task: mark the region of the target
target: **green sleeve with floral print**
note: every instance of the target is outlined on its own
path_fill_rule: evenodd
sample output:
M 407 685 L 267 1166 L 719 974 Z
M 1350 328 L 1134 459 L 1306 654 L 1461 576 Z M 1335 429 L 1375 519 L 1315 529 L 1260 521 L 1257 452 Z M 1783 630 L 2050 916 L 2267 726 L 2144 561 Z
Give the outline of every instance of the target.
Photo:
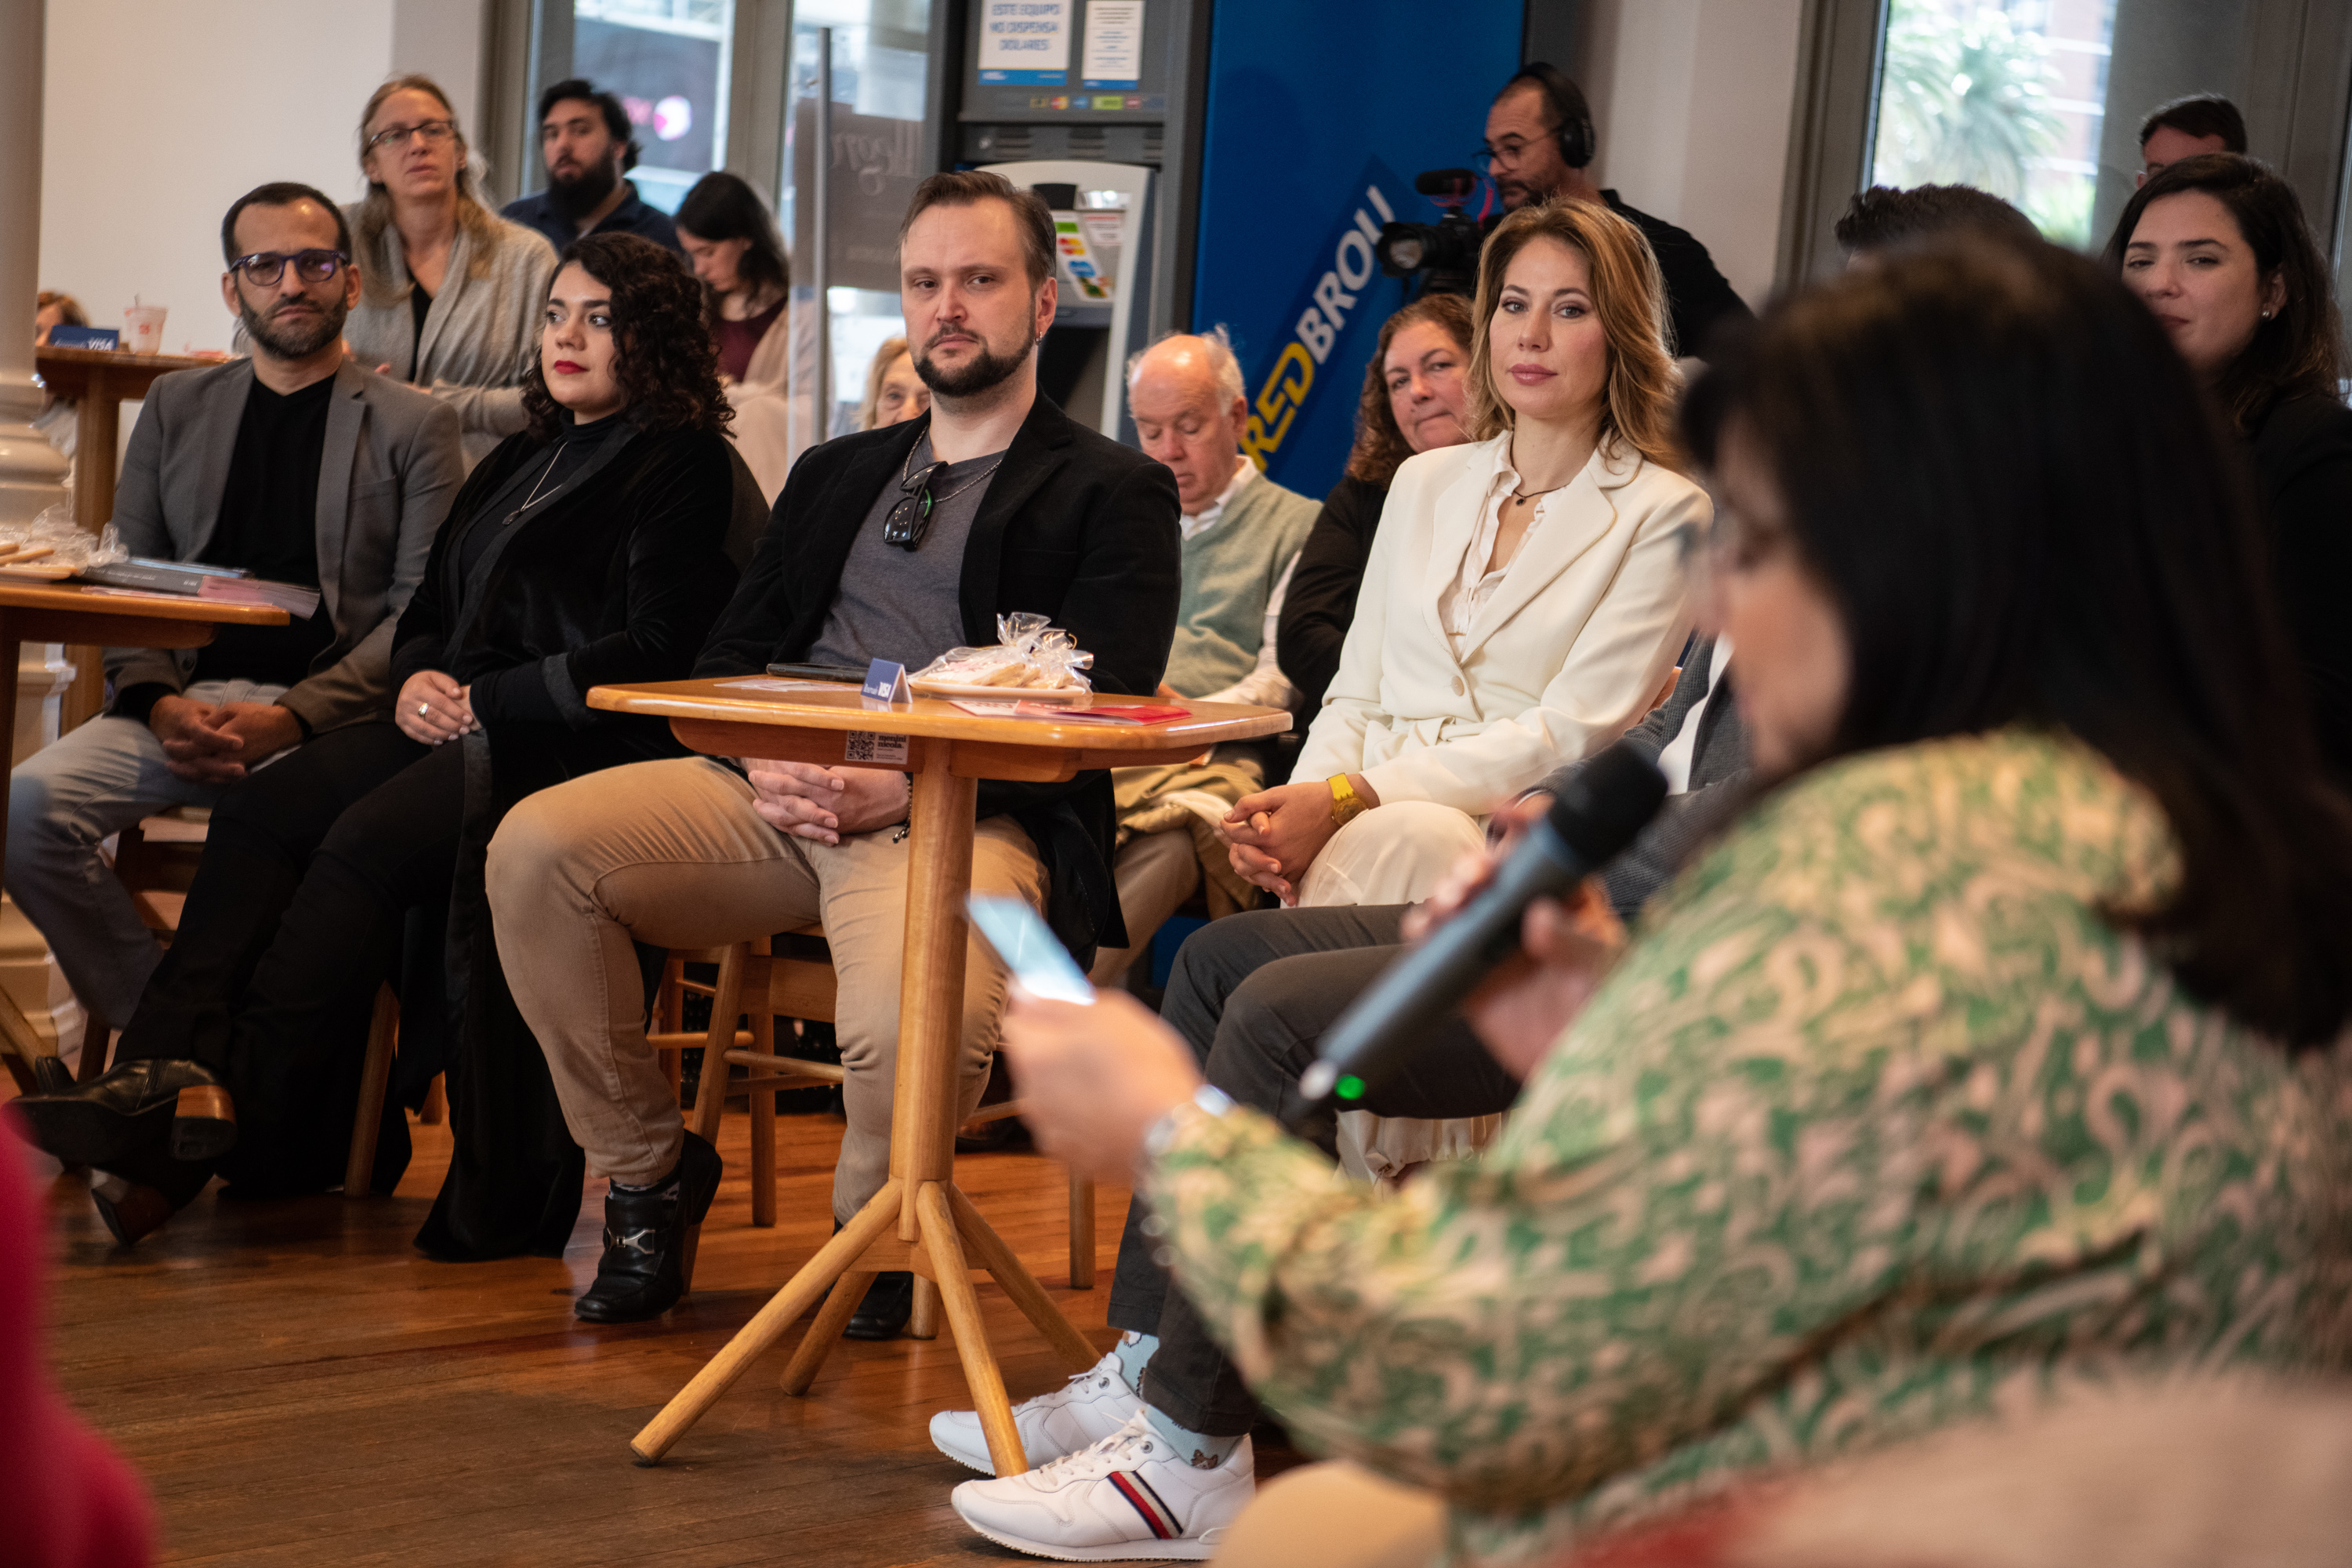
M 1768 798 L 1683 877 L 1532 1080 L 1500 1138 L 1477 1160 L 1432 1168 L 1387 1198 L 1348 1181 L 1261 1116 L 1187 1111 L 1146 1181 L 1183 1287 L 1264 1401 L 1307 1442 L 1446 1495 L 1468 1554 L 1496 1562 L 1559 1544 L 1580 1520 L 1636 1512 L 1734 1476 L 1923 1431 L 2079 1376 L 2235 1361 L 2341 1363 L 2348 1226 L 2340 1164 L 2347 1120 L 2333 1057 L 2290 1058 L 2180 993 L 2168 970 L 2097 911 L 2161 896 L 2173 854 L 2156 807 L 2083 748 L 2021 731 L 1874 753 L 1822 769 Z

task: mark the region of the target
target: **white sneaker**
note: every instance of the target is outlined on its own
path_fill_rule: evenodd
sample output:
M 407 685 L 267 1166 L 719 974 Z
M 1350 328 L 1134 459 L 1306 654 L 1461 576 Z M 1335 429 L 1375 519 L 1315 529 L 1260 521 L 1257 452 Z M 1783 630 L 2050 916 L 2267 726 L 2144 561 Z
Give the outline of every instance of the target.
M 993 1542 L 1034 1555 L 1067 1562 L 1208 1560 L 1219 1550 L 1232 1523 L 1255 1495 L 1253 1449 L 1245 1436 L 1222 1462 L 1202 1467 L 1175 1452 L 1140 1408 L 1118 1432 L 1086 1449 L 1013 1478 L 960 1483 L 951 1495 L 951 1504 L 965 1521 Z
M 1118 1431 L 1143 1406 L 1139 1394 L 1126 1382 L 1116 1351 L 1084 1373 L 1072 1375 L 1064 1389 L 1033 1397 L 1013 1407 L 1015 1424 L 1028 1464 L 1033 1468 L 1088 1447 Z M 984 1476 L 997 1474 L 976 1411 L 944 1411 L 934 1415 L 929 1426 L 931 1439 L 942 1453 Z

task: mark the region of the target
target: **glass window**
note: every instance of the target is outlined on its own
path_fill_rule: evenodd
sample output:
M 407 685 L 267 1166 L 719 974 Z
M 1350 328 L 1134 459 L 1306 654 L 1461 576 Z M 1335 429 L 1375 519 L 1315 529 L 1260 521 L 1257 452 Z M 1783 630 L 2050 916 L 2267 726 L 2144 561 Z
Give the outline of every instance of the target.
M 646 202 L 671 213 L 693 184 L 725 162 L 735 0 L 573 0 L 572 72 L 619 96 L 628 110 L 640 148 L 639 162 L 630 174 Z
M 794 258 L 793 447 L 854 430 L 869 367 L 881 342 L 904 331 L 897 288 L 896 230 L 924 165 L 930 0 L 802 0 L 795 5 L 783 175 L 777 210 Z M 819 131 L 820 40 L 829 37 L 831 96 Z M 817 211 L 817 159 L 825 163 L 827 212 Z
M 2054 241 L 2086 249 L 2098 248 L 2139 174 L 2137 129 L 2145 115 L 2161 102 L 2193 92 L 2241 93 L 2246 0 L 1887 0 L 1868 183 L 1898 186 L 1958 183 L 1987 189 L 2019 206 Z

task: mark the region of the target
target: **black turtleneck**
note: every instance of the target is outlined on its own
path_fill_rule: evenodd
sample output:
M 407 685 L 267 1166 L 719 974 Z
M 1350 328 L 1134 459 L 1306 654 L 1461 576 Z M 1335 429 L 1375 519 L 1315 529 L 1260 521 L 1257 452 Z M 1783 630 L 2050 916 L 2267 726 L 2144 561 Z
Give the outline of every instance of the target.
M 480 559 L 505 530 L 547 510 L 550 500 L 568 489 L 570 481 L 609 438 L 625 437 L 630 430 L 625 411 L 583 425 L 573 421 L 568 409 L 562 412 L 564 425 L 553 440 L 520 465 L 512 478 L 467 524 L 459 550 L 460 578 L 471 588 Z
M 548 510 L 554 499 L 570 492 L 594 458 L 635 434 L 625 411 L 587 424 L 578 424 L 565 409 L 562 426 L 553 439 L 521 463 L 511 479 L 465 524 L 466 531 L 457 543 L 462 594 L 458 612 L 483 590 L 484 558 L 507 531 Z M 476 681 L 478 706 L 509 721 L 562 723 L 565 720 L 540 665 L 524 665 L 497 671 Z

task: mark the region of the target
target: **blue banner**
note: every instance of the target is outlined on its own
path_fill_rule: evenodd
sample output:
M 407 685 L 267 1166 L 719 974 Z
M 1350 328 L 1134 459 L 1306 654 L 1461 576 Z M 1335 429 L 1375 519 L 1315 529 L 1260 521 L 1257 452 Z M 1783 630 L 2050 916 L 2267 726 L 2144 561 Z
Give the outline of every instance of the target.
M 1402 301 L 1402 281 L 1382 277 L 1375 255 L 1380 228 L 1410 201 L 1410 187 L 1376 158 L 1368 160 L 1353 188 L 1344 191 L 1325 244 L 1313 257 L 1292 301 L 1278 320 L 1290 323 L 1290 334 L 1269 356 L 1244 360 L 1245 386 L 1255 387 L 1242 447 L 1262 469 L 1277 478 L 1298 466 L 1283 463 L 1286 450 L 1300 451 L 1307 443 L 1291 444 L 1292 433 L 1308 428 L 1308 412 L 1323 415 L 1337 405 L 1346 413 L 1350 440 L 1363 371 L 1377 343 L 1381 325 Z M 1308 482 L 1305 493 L 1318 494 L 1329 485 Z M 1334 421 L 1328 416 L 1316 422 L 1328 429 Z
M 1432 7 L 1423 0 L 1352 0 L 1345 6 L 1213 0 L 1191 330 L 1225 325 L 1245 372 L 1250 452 L 1280 484 L 1319 500 L 1339 480 L 1351 443 L 1363 378 L 1382 323 L 1404 301 L 1405 282 L 1380 275 L 1370 247 L 1383 221 L 1434 222 L 1439 211 L 1412 188 L 1419 172 L 1472 164 L 1492 97 L 1520 63 L 1523 5 Z

